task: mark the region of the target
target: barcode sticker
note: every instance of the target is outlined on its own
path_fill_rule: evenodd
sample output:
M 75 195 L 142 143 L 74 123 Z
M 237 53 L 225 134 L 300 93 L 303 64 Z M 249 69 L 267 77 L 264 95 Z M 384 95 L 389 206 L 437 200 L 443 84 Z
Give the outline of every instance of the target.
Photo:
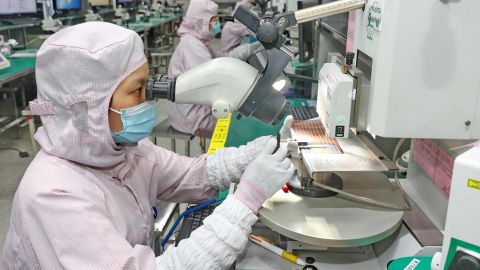
M 226 118 L 222 119 L 218 119 L 210 144 L 208 151 L 208 154 L 213 154 L 216 150 L 217 149 L 223 148 L 226 142 L 228 134 L 228 132 L 231 120 L 231 112 Z
M 419 265 L 420 261 L 418 259 L 414 259 L 403 269 L 406 270 L 413 270 Z

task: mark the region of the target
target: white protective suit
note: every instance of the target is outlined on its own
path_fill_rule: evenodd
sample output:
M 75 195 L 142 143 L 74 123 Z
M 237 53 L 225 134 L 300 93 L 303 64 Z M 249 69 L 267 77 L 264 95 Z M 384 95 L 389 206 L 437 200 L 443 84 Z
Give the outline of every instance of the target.
M 250 162 L 262 151 L 265 140 L 260 138 L 244 147 L 219 149 L 214 155 L 193 158 L 183 157 L 154 145 L 145 138 L 136 146 L 125 147 L 114 144 L 110 131 L 107 112 L 112 95 L 119 84 L 130 74 L 146 63 L 142 41 L 136 33 L 112 24 L 100 22 L 90 22 L 66 28 L 47 39 L 38 52 L 36 71 L 38 98 L 30 104 L 32 112 L 40 116 L 43 124 L 34 136 L 42 148 L 28 168 L 15 194 L 9 228 L 2 254 L 0 269 L 102 269 L 223 269 L 232 263 L 247 244 L 247 235 L 257 218 L 253 211 L 234 196 L 230 196 L 205 220 L 205 224 L 177 247 L 171 247 L 161 256 L 155 259 L 152 247 L 154 243 L 152 207 L 158 199 L 180 202 L 200 202 L 215 197 L 218 191 L 230 183 L 228 179 L 238 179 Z

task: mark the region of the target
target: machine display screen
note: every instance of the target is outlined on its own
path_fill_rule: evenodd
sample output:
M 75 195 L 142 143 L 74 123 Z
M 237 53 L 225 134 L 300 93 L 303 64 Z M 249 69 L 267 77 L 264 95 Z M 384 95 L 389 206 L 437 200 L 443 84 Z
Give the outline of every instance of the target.
M 81 1 L 79 0 L 55 0 L 55 8 L 58 10 L 76 10 L 81 9 Z
M 132 0 L 117 0 L 118 5 L 119 4 L 131 3 L 134 1 Z
M 0 15 L 6 15 L 25 14 L 36 13 L 37 11 L 37 5 L 36 0 L 0 0 Z

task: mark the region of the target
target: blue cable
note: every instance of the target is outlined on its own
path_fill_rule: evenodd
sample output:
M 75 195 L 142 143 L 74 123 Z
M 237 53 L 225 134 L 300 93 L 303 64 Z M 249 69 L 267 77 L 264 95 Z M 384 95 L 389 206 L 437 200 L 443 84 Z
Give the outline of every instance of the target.
M 179 223 L 183 218 L 184 217 L 192 212 L 199 210 L 208 206 L 215 203 L 220 202 L 212 198 L 212 200 L 207 201 L 190 208 L 183 212 L 176 220 L 174 224 L 167 234 L 165 238 L 162 240 L 161 245 L 163 251 L 165 249 L 165 245 L 174 232 Z

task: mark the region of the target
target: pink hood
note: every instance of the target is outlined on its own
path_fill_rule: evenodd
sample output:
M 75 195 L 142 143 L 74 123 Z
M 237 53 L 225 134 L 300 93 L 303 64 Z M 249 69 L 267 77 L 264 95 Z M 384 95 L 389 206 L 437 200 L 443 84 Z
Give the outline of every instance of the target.
M 183 19 L 183 21 L 178 30 L 178 35 L 181 36 L 186 34 L 190 34 L 196 37 L 204 42 L 210 42 L 213 38 L 209 31 L 209 23 L 212 16 L 217 16 L 218 10 L 218 5 L 212 1 L 208 0 L 191 0 L 185 16 Z
M 45 152 L 55 156 L 89 166 L 100 167 L 110 167 L 118 164 L 125 160 L 125 150 L 114 143 L 111 134 L 108 121 L 108 108 L 111 97 L 119 84 L 130 74 L 146 62 L 142 40 L 135 32 L 113 24 L 101 22 L 89 22 L 67 28 L 53 35 L 45 41 L 38 53 L 36 65 L 36 79 L 38 90 L 38 98 L 30 103 L 31 112 L 40 116 L 43 124 L 35 134 L 35 138 Z

